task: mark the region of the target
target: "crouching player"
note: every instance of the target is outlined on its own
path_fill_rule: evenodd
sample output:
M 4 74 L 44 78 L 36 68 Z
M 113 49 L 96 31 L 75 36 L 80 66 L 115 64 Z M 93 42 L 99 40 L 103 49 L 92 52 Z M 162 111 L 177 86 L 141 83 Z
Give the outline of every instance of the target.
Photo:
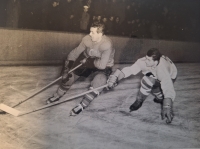
M 61 99 L 64 94 L 68 91 L 73 83 L 81 76 L 85 77 L 85 78 L 93 74 L 93 76 L 92 80 L 89 85 L 91 85 L 89 89 L 94 89 L 102 86 L 106 84 L 109 76 L 112 72 L 112 67 L 114 64 L 114 56 L 115 50 L 112 43 L 111 39 L 105 35 L 104 36 L 105 25 L 101 23 L 97 22 L 94 22 L 91 26 L 89 35 L 86 35 L 82 40 L 78 47 L 77 47 L 70 52 L 65 63 L 64 70 L 62 76 L 62 81 L 56 92 L 49 98 L 46 100 L 47 104 L 55 102 Z M 92 92 L 85 95 L 80 103 L 75 107 L 71 110 L 70 115 L 74 116 L 78 114 L 83 111 L 83 109 L 87 108 L 92 101 L 101 93 L 103 89 L 99 89 L 97 90 Z M 70 69 L 74 68 L 80 64 L 81 62 L 83 65 L 75 70 L 71 73 L 70 74 L 68 73 Z
M 167 118 L 166 123 L 171 123 L 174 116 L 173 111 L 173 103 L 176 95 L 173 84 L 176 79 L 177 75 L 177 69 L 173 62 L 167 57 L 161 54 L 158 49 L 154 48 L 152 48 L 147 52 L 146 56 L 137 60 L 133 65 L 129 67 L 125 67 L 121 70 L 117 69 L 112 75 L 111 74 L 108 80 L 108 84 L 109 88 L 113 88 L 117 85 L 119 80 L 129 77 L 131 75 L 135 75 L 139 73 L 141 70 L 144 75 L 144 76 L 141 81 L 141 86 L 139 92 L 135 101 L 130 107 L 130 112 L 138 110 L 142 105 L 147 96 L 151 93 L 155 96 L 155 101 L 161 103 L 162 105 L 162 119 L 163 119 Z

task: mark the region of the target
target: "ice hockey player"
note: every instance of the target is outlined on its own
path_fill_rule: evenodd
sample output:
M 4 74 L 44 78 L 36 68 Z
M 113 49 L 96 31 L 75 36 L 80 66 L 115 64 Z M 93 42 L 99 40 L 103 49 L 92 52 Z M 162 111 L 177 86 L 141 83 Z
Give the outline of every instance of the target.
M 70 52 L 65 63 L 64 70 L 62 76 L 62 81 L 56 92 L 47 101 L 47 104 L 50 103 L 60 100 L 60 98 L 68 91 L 71 86 L 80 76 L 87 77 L 91 74 L 94 74 L 92 75 L 93 77 L 91 83 L 90 89 L 98 88 L 99 87 L 107 84 L 107 80 L 109 76 L 112 72 L 112 67 L 114 64 L 114 54 L 115 52 L 111 39 L 105 35 L 104 34 L 105 27 L 104 24 L 98 22 L 94 22 L 91 26 L 89 35 L 86 35 L 82 40 L 78 47 L 77 47 Z M 100 89 L 93 92 L 86 94 L 83 98 L 79 105 L 78 105 L 71 110 L 70 115 L 74 116 L 78 114 L 84 110 L 94 99 L 96 97 L 100 94 L 103 89 Z M 80 64 L 80 63 L 84 64 L 73 72 L 69 74 L 68 73 L 70 69 L 75 67 Z
M 116 86 L 121 79 L 129 77 L 131 75 L 135 75 L 142 71 L 144 75 L 141 81 L 141 86 L 139 92 L 135 101 L 130 107 L 130 112 L 138 110 L 142 105 L 147 96 L 151 93 L 155 96 L 155 97 L 154 101 L 158 102 L 162 104 L 162 110 L 161 114 L 163 119 L 167 118 L 165 123 L 171 123 L 174 116 L 173 111 L 173 103 L 176 95 L 173 84 L 176 79 L 177 75 L 177 69 L 173 62 L 166 56 L 162 55 L 159 51 L 159 50 L 155 48 L 151 48 L 147 53 L 145 57 L 139 59 L 131 66 L 122 68 L 122 70 L 118 69 L 112 74 L 110 76 L 108 80 L 108 84 L 109 88 L 112 88 Z

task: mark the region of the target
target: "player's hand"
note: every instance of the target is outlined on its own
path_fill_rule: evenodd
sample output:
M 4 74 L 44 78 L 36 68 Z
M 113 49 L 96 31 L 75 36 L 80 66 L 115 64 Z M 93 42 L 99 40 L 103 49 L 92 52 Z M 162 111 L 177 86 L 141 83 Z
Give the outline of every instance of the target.
M 162 118 L 163 121 L 166 117 L 166 123 L 168 124 L 172 122 L 173 118 L 174 117 L 172 104 L 173 104 L 171 99 L 169 98 L 165 98 L 163 101 L 162 114 L 161 112 Z
M 65 61 L 64 69 L 62 73 L 62 82 L 65 83 L 70 80 L 68 79 L 73 76 L 71 75 L 73 74 L 69 74 L 69 72 L 71 68 L 72 67 L 74 62 L 72 61 Z
M 62 78 L 62 82 L 65 83 L 69 81 L 69 78 L 73 77 L 72 76 L 72 74 L 69 74 L 69 69 L 65 69 L 63 72 Z
M 110 75 L 107 81 L 108 87 L 108 89 L 111 89 L 118 85 L 117 81 L 118 83 L 118 77 L 114 75 Z
M 80 61 L 80 63 L 85 64 L 86 64 L 87 60 L 87 58 L 84 58 L 84 59 Z

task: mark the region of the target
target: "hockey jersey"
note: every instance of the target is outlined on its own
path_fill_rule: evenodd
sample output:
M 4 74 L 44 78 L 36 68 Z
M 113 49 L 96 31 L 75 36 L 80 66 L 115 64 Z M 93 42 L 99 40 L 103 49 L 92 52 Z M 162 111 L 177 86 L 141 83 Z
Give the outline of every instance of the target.
M 68 56 L 68 60 L 70 60 L 75 61 L 82 52 L 84 52 L 89 56 L 92 58 L 95 58 L 94 64 L 96 68 L 100 69 L 104 69 L 107 67 L 112 67 L 114 64 L 114 56 L 115 50 L 114 50 L 112 42 L 110 38 L 105 35 L 102 36 L 102 40 L 99 42 L 92 42 L 91 37 L 88 35 L 86 35 L 82 40 L 78 47 L 77 47 L 70 52 Z
M 163 90 L 164 98 L 170 98 L 174 101 L 176 93 L 175 92 L 173 84 L 172 79 L 176 79 L 177 75 L 177 69 L 173 62 L 167 57 L 163 55 L 160 59 L 160 60 L 157 66 L 153 67 L 147 67 L 145 62 L 146 58 L 146 57 L 141 58 L 136 61 L 132 66 L 123 68 L 122 71 L 124 73 L 125 77 L 126 78 L 130 76 L 131 75 L 135 75 L 139 73 L 141 70 L 144 75 L 150 72 L 154 75 L 153 77 L 159 81 L 160 81 L 162 92 Z

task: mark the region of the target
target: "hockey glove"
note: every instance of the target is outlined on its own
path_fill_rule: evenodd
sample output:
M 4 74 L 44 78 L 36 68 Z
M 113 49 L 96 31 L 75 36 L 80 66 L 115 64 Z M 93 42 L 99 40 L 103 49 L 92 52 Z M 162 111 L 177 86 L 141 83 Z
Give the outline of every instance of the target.
M 108 89 L 111 89 L 118 85 L 118 77 L 114 75 L 110 75 L 107 81 L 108 85 Z
M 89 68 L 90 69 L 96 68 L 94 64 L 95 58 L 94 58 L 88 57 L 90 58 L 85 58 L 80 62 L 83 63 L 83 65 L 85 68 Z M 82 61 L 83 61 L 84 62 L 82 62 Z
M 162 118 L 163 121 L 166 117 L 167 118 L 166 121 L 167 124 L 171 123 L 173 119 L 174 116 L 173 111 L 173 106 L 172 108 L 173 104 L 173 103 L 171 99 L 169 98 L 165 98 L 163 101 L 162 114 L 161 112 Z
M 74 61 L 67 61 L 69 60 L 65 61 L 64 69 L 62 75 L 62 82 L 65 83 L 70 80 L 68 79 L 72 77 L 72 74 L 69 74 L 69 72 L 72 67 L 74 63 Z
M 123 77 L 124 79 L 124 75 L 122 71 L 118 69 L 114 72 L 114 73 L 110 75 L 107 81 L 108 87 L 108 89 L 111 89 L 118 85 L 118 81 L 122 79 Z
M 79 62 L 82 64 L 85 64 L 87 62 L 87 58 L 85 58 Z

